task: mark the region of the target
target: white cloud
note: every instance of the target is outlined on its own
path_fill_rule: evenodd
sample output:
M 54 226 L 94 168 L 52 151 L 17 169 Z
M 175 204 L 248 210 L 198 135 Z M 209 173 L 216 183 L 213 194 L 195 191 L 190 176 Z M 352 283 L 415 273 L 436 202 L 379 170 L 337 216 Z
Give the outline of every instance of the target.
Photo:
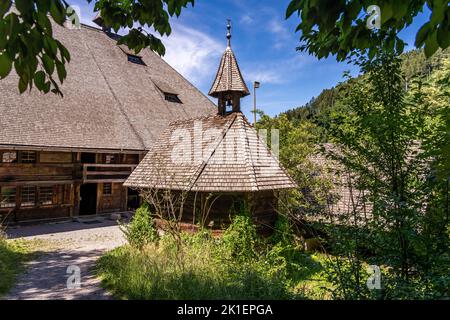
M 265 63 L 263 69 L 260 63 L 253 67 L 249 67 L 245 68 L 243 73 L 245 78 L 249 81 L 258 81 L 270 84 L 279 84 L 288 82 L 302 74 L 303 69 L 315 61 L 313 57 L 303 53 L 294 52 L 291 57 L 284 59 L 277 59 Z
M 203 81 L 210 81 L 210 77 L 214 74 L 219 62 L 218 60 L 224 49 L 224 44 L 222 44 L 205 33 L 176 23 L 172 23 L 172 32 L 170 36 L 163 38 L 163 42 L 166 48 L 166 53 L 163 58 L 173 67 L 184 76 L 198 86 L 202 85 Z
M 288 41 L 290 37 L 290 34 L 288 29 L 284 26 L 282 24 L 278 19 L 274 18 L 269 22 L 268 28 L 269 27 L 269 32 L 273 33 L 275 38 L 273 42 L 273 47 L 276 49 L 280 49 L 284 47 Z
M 276 84 L 282 83 L 282 79 L 279 72 L 276 71 L 278 70 L 272 70 L 269 69 L 265 70 L 255 70 L 249 71 L 244 73 L 247 80 L 253 83 L 254 81 L 258 81 L 263 83 Z
M 249 15 L 245 15 L 240 18 L 240 23 L 245 25 L 249 25 L 253 23 L 254 21 L 254 19 Z

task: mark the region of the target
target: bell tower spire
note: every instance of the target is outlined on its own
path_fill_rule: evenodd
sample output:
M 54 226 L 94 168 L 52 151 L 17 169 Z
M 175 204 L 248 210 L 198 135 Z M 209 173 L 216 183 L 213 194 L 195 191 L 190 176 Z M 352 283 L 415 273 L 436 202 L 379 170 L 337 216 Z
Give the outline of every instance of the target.
M 218 99 L 218 113 L 224 115 L 228 112 L 240 112 L 240 99 L 250 94 L 241 73 L 235 56 L 231 48 L 231 20 L 227 19 L 227 46 L 223 55 L 217 72 L 216 77 L 210 90 L 209 95 Z M 231 111 L 227 111 L 227 107 L 231 107 Z

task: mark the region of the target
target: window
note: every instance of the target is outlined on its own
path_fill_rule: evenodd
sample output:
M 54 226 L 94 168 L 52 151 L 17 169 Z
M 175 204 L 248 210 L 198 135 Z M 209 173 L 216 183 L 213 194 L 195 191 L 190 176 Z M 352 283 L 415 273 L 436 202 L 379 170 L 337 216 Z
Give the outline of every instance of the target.
M 127 54 L 128 58 L 128 61 L 133 63 L 136 64 L 142 65 L 146 65 L 143 61 L 141 57 L 135 55 L 129 54 Z
M 21 206 L 34 206 L 36 203 L 36 187 L 32 186 L 24 186 L 23 188 L 22 186 L 21 202 Z
M 106 164 L 110 164 L 115 163 L 115 155 L 111 154 L 107 154 L 105 157 L 105 162 Z
M 17 152 L 13 151 L 14 152 L 3 152 L 2 155 L 1 162 L 6 163 L 16 163 L 17 161 Z
M 178 95 L 172 93 L 168 93 L 164 92 L 164 94 L 165 100 L 170 102 L 177 103 L 181 103 L 183 102 L 179 99 Z
M 103 186 L 103 195 L 112 195 L 112 184 L 110 183 L 104 183 Z
M 53 203 L 54 190 L 53 186 L 42 186 L 44 187 L 39 187 L 39 203 L 42 205 L 52 205 Z
M 0 190 L 0 207 L 3 208 L 8 208 L 15 207 L 16 203 L 16 188 L 14 187 L 2 187 Z
M 30 151 L 22 151 L 21 154 L 21 162 L 24 163 L 35 163 L 36 161 L 36 152 Z

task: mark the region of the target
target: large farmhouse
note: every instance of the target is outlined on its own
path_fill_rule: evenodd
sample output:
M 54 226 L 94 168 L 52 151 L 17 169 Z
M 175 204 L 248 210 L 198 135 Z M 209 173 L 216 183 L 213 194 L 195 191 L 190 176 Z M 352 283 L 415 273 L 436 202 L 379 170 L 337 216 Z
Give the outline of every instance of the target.
M 26 221 L 42 219 L 65 218 L 127 210 L 138 205 L 137 191 L 124 187 L 123 183 L 171 121 L 216 113 L 216 108 L 212 102 L 151 50 L 143 50 L 138 56 L 116 44 L 117 36 L 101 29 L 84 26 L 79 29 L 64 28 L 54 24 L 54 34 L 70 51 L 72 58 L 67 68 L 68 76 L 61 88 L 64 98 L 51 94 L 41 94 L 35 90 L 20 95 L 17 88 L 18 78 L 12 74 L 0 83 L 0 217 L 13 221 Z

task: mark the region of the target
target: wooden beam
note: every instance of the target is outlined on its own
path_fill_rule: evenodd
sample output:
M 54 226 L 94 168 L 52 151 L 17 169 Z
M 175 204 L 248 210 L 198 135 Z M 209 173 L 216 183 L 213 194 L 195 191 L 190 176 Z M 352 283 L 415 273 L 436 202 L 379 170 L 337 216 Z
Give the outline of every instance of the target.
M 82 182 L 85 184 L 90 183 L 121 183 L 125 182 L 126 178 L 122 179 L 88 179 Z
M 31 185 L 50 185 L 67 184 L 71 184 L 75 182 L 77 180 L 36 180 L 34 181 L 28 181 L 0 182 L 0 186 L 19 186 L 26 185 L 24 186 Z
M 18 145 L 4 144 L 0 144 L 0 149 L 5 150 L 13 150 L 36 151 L 51 151 L 70 152 L 74 152 L 97 153 L 110 153 L 112 154 L 117 153 L 121 154 L 125 153 L 130 154 L 141 154 L 148 151 L 143 150 L 134 150 L 112 149 L 104 149 L 82 148 L 61 147 L 39 146 L 30 146 Z
M 86 174 L 87 176 L 98 175 L 125 175 L 129 176 L 131 173 L 131 171 L 87 171 Z
M 85 163 L 84 165 L 83 163 L 83 167 L 98 167 L 115 168 L 133 168 L 133 169 L 138 165 L 136 164 L 89 164 Z

